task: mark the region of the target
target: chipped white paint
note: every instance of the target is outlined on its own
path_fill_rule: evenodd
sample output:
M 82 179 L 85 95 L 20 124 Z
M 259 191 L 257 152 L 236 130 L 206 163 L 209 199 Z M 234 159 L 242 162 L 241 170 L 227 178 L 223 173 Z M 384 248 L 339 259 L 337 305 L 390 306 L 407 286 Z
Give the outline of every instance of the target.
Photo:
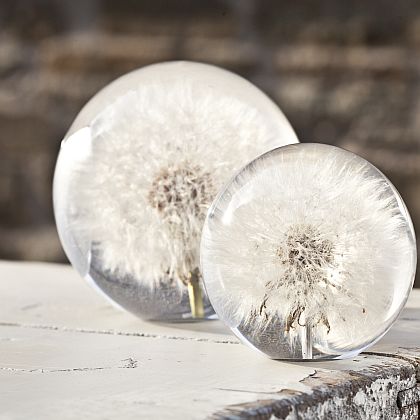
M 217 321 L 202 323 L 165 325 L 146 323 L 128 314 L 114 309 L 93 292 L 69 267 L 57 265 L 0 262 L 0 419 L 69 419 L 79 416 L 86 419 L 107 418 L 163 418 L 196 419 L 208 417 L 216 418 L 257 414 L 264 418 L 312 418 L 335 415 L 345 418 L 374 418 L 386 412 L 389 418 L 413 419 L 417 416 L 415 384 L 417 361 L 420 357 L 420 292 L 414 291 L 400 319 L 389 333 L 370 351 L 375 354 L 363 354 L 351 360 L 326 362 L 284 363 L 263 358 L 242 345 Z

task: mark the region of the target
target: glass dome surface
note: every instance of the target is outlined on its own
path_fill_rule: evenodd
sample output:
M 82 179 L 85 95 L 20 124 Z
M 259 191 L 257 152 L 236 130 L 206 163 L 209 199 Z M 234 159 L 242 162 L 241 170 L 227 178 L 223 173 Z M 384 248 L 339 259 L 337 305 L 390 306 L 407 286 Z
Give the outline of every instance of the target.
M 208 296 L 220 319 L 225 322 L 242 341 L 272 358 L 300 360 L 309 359 L 336 359 L 352 357 L 377 341 L 391 326 L 404 306 L 413 284 L 416 266 L 416 248 L 414 230 L 407 210 L 397 190 L 383 174 L 371 164 L 357 155 L 333 146 L 307 143 L 281 147 L 264 154 L 241 169 L 220 193 L 210 208 L 204 225 L 201 246 L 201 267 Z
M 199 242 L 206 211 L 218 190 L 238 168 L 261 153 L 277 146 L 297 142 L 295 133 L 279 108 L 263 93 L 249 82 L 234 74 L 210 65 L 187 62 L 170 62 L 147 66 L 123 76 L 107 86 L 91 99 L 78 115 L 63 140 L 55 171 L 53 191 L 55 216 L 61 241 L 69 260 L 81 275 L 116 304 L 145 319 L 179 321 L 212 316 L 214 312 L 204 292 L 199 267 Z

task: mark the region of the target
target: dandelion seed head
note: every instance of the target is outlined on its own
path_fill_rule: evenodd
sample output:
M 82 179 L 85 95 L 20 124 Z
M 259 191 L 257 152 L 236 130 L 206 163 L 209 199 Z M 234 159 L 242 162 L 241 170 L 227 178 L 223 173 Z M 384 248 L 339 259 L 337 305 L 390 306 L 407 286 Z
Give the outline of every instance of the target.
M 416 265 L 414 232 L 406 209 L 394 187 L 376 168 L 358 156 L 338 148 L 317 144 L 300 144 L 279 148 L 257 159 L 245 167 L 218 197 L 210 210 L 204 226 L 201 249 L 203 274 L 211 302 L 221 318 L 247 336 L 251 330 L 258 335 L 280 322 L 278 335 L 282 337 L 292 353 L 296 350 L 299 327 L 310 327 L 318 352 L 337 354 L 366 346 L 382 335 L 395 319 L 404 304 L 412 285 Z
M 75 122 L 60 154 L 64 159 L 78 133 L 76 127 L 88 125 L 88 150 L 81 159 L 69 161 L 71 171 L 65 186 L 60 173 L 63 164 L 58 166 L 55 185 L 62 183 L 65 194 L 56 195 L 56 210 L 65 214 L 65 222 L 58 221 L 61 237 L 72 237 L 63 243 L 71 260 L 78 249 L 92 251 L 101 262 L 101 268 L 110 278 L 125 279 L 151 289 L 159 287 L 164 280 L 181 288 L 199 265 L 199 241 L 206 212 L 217 191 L 235 170 L 251 159 L 275 146 L 297 141 L 295 134 L 281 112 L 264 94 L 243 79 L 217 68 L 197 63 L 167 63 L 145 68 L 126 76 L 110 85 L 102 96 L 92 100 Z

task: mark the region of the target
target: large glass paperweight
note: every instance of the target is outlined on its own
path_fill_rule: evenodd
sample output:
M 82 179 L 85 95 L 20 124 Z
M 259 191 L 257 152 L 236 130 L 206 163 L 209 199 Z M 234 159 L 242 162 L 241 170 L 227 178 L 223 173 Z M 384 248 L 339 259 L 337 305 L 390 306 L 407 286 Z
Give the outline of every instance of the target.
M 253 85 L 237 75 L 210 65 L 185 62 L 172 62 L 152 65 L 130 73 L 118 79 L 99 92 L 80 112 L 62 143 L 54 178 L 54 210 L 60 238 L 68 258 L 80 274 L 115 303 L 145 319 L 176 321 L 211 317 L 214 313 L 203 289 L 199 261 L 199 240 L 207 209 L 221 186 L 228 180 L 232 173 L 251 159 L 276 146 L 297 142 L 296 136 L 283 114 L 269 98 Z
M 416 263 L 415 237 L 409 214 L 398 192 L 386 177 L 371 164 L 357 155 L 336 147 L 319 144 L 297 144 L 278 148 L 263 155 L 245 166 L 220 193 L 210 209 L 204 226 L 201 247 L 201 262 L 205 285 L 211 302 L 219 316 L 241 340 L 274 359 L 340 359 L 354 356 L 378 340 L 390 327 L 402 309 L 413 285 Z

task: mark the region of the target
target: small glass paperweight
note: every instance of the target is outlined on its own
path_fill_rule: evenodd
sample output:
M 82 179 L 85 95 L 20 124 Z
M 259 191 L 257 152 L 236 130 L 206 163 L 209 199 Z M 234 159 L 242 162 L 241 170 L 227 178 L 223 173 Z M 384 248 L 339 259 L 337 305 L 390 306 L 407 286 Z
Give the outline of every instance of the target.
M 214 312 L 203 289 L 199 263 L 199 243 L 206 212 L 218 190 L 236 170 L 251 159 L 276 146 L 298 142 L 292 128 L 278 107 L 261 91 L 237 75 L 210 65 L 186 62 L 172 62 L 153 65 L 132 72 L 118 79 L 103 89 L 83 108 L 63 140 L 56 167 L 53 190 L 55 215 L 59 233 L 64 249 L 70 261 L 80 274 L 115 303 L 145 319 L 176 321 L 211 317 Z
M 278 148 L 263 155 L 245 166 L 221 192 L 210 209 L 204 226 L 201 247 L 202 272 L 209 298 L 220 319 L 225 322 L 242 341 L 272 358 L 300 360 L 309 359 L 340 359 L 354 356 L 380 339 L 391 326 L 404 306 L 413 284 L 416 265 L 416 248 L 413 227 L 407 210 L 398 192 L 386 177 L 371 164 L 357 155 L 336 147 L 319 144 L 297 144 Z

